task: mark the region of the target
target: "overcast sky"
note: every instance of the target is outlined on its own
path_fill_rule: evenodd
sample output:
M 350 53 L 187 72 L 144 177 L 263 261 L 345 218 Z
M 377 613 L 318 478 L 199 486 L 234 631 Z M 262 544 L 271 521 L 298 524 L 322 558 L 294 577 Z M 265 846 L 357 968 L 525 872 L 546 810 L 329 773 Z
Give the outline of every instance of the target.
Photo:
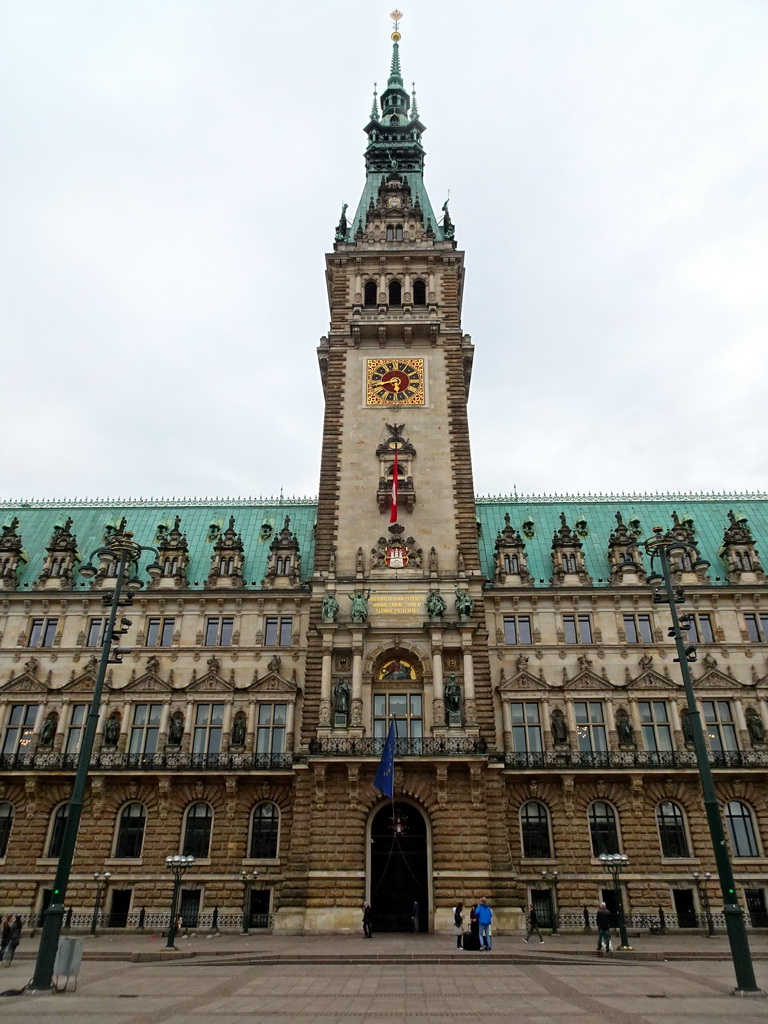
M 2 404 L 0 495 L 6 498 L 315 495 L 318 481 L 323 399 L 314 349 L 328 325 L 323 255 L 331 246 L 342 200 L 354 207 L 362 190 L 364 135 L 374 81 L 385 83 L 391 55 L 389 5 L 368 0 L 268 3 L 257 0 L 0 0 L 0 308 Z M 448 195 L 467 269 L 463 323 L 476 346 L 470 410 L 477 494 L 765 489 L 768 452 L 768 4 L 760 0 L 499 0 L 471 5 L 453 0 L 403 0 L 401 57 L 405 79 L 416 83 L 427 152 L 426 186 L 437 209 Z

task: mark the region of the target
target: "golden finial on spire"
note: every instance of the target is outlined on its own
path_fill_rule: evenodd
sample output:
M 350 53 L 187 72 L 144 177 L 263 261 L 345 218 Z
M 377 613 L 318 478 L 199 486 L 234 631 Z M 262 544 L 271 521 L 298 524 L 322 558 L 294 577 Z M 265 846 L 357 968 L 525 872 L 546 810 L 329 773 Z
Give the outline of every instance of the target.
M 401 38 L 401 35 L 399 31 L 399 21 L 403 18 L 403 14 L 399 10 L 395 9 L 390 15 L 393 20 L 394 30 L 391 35 L 392 42 L 399 42 Z

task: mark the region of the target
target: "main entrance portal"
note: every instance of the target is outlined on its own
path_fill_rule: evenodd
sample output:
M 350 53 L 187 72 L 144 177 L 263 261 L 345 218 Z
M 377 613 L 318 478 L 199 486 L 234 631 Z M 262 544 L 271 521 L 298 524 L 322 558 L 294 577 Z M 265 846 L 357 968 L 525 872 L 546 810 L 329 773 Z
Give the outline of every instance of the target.
M 419 903 L 419 931 L 428 931 L 429 912 L 428 862 L 426 821 L 419 811 L 411 805 L 397 802 L 384 805 L 374 817 L 371 828 L 370 895 L 374 932 L 398 932 L 411 931 L 414 926 L 411 919 L 414 902 Z

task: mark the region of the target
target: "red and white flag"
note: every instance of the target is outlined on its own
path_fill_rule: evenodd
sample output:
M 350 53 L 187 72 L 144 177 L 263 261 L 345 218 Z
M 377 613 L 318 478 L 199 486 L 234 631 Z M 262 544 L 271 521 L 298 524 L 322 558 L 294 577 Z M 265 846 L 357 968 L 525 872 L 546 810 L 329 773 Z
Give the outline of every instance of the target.
M 395 454 L 392 485 L 390 523 L 397 523 L 398 485 L 398 449 L 395 447 Z

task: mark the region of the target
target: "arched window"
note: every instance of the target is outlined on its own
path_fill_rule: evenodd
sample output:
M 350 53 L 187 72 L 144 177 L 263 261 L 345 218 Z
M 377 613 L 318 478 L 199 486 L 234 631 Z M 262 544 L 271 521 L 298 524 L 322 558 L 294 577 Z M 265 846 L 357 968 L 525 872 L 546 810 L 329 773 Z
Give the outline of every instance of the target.
M 114 856 L 118 858 L 137 858 L 141 856 L 146 819 L 146 812 L 144 806 L 136 801 L 124 806 L 120 814 Z
M 279 820 L 279 810 L 276 804 L 269 802 L 258 804 L 253 810 L 250 849 L 249 857 L 253 859 L 273 859 L 277 857 Z
M 662 853 L 664 858 L 689 858 L 689 852 L 683 813 L 678 805 L 668 800 L 658 805 L 656 813 Z
M 8 802 L 2 802 L 0 805 L 0 858 L 5 857 L 13 823 L 14 815 L 14 810 L 12 805 Z
M 364 305 L 367 307 L 375 307 L 377 304 L 377 284 L 373 281 L 367 281 L 364 287 Z
M 520 814 L 523 854 L 524 858 L 548 858 L 552 856 L 549 829 L 549 822 L 548 813 L 545 805 L 537 801 L 529 801 L 522 806 Z
M 62 843 L 69 809 L 69 804 L 65 803 L 60 805 L 55 811 L 52 818 L 48 844 L 47 857 L 52 858 L 58 858 L 61 852 Z
M 604 801 L 596 801 L 589 808 L 589 823 L 593 856 L 597 857 L 603 853 L 612 854 L 620 852 L 616 813 L 611 805 Z
M 757 837 L 751 811 L 747 805 L 739 801 L 731 801 L 726 804 L 725 815 L 732 848 L 733 857 L 759 857 L 759 852 Z
M 389 285 L 389 305 L 397 307 L 401 305 L 401 283 L 397 280 L 392 280 Z
M 422 280 L 416 280 L 413 284 L 413 299 L 414 305 L 426 305 L 426 283 Z
M 196 858 L 205 858 L 209 856 L 213 811 L 209 804 L 202 802 L 198 802 L 191 805 L 187 811 L 182 855 L 190 855 Z

